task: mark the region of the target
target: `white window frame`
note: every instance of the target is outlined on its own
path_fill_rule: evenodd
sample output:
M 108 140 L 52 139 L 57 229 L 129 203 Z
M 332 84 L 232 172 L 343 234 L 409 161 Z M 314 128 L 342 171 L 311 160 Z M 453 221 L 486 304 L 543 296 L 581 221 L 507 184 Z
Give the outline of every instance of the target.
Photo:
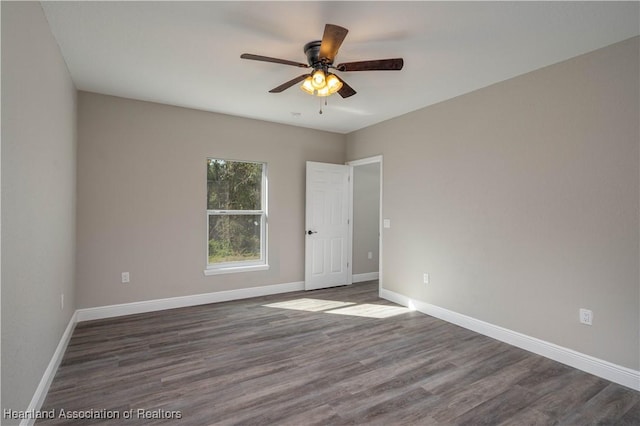
M 267 162 L 257 161 L 235 160 L 211 157 L 207 157 L 207 164 L 209 160 L 222 160 L 232 162 L 262 164 L 261 197 L 261 202 L 262 210 L 206 210 L 206 237 L 205 239 L 206 267 L 204 274 L 208 276 L 212 275 L 252 271 L 269 270 L 267 245 L 268 229 L 268 191 Z M 243 261 L 224 262 L 213 264 L 209 264 L 209 219 L 211 215 L 261 215 L 260 259 Z

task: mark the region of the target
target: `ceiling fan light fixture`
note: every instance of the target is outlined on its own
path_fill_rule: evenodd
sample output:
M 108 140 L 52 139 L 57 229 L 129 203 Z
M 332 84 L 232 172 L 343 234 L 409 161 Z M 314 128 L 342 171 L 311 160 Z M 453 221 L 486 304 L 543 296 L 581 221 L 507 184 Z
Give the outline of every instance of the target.
M 316 95 L 320 97 L 325 97 L 330 95 L 333 94 L 329 92 L 329 90 L 328 86 L 325 86 L 324 88 L 317 90 Z
M 308 76 L 303 82 L 300 88 L 307 93 L 311 95 L 314 95 L 316 89 L 313 87 L 312 82 L 312 77 Z
M 329 96 L 339 91 L 343 86 L 343 82 L 335 75 L 328 72 L 325 78 L 324 72 L 320 70 L 315 72 L 312 76 L 305 78 L 300 88 L 308 94 L 323 97 Z M 318 72 L 321 72 L 324 79 L 324 85 L 319 88 L 314 83 L 316 82 L 315 77 Z
M 331 94 L 335 93 L 340 90 L 343 86 L 343 84 L 337 76 L 333 74 L 329 74 L 327 78 L 326 79 L 326 86 L 328 89 L 329 94 Z
M 311 83 L 313 87 L 317 90 L 323 89 L 326 85 L 326 81 L 325 74 L 323 70 L 319 69 L 314 72 L 312 76 L 312 80 Z

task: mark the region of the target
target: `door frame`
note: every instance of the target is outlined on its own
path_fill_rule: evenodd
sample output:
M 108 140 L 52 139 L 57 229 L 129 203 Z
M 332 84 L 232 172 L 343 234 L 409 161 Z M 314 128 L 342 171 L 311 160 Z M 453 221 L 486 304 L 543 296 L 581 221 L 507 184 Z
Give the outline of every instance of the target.
M 383 155 L 379 155 L 346 162 L 345 164 L 350 166 L 350 172 L 351 178 L 349 181 L 349 220 L 348 253 L 348 261 L 350 266 L 349 283 L 352 284 L 353 272 L 353 221 L 353 177 L 354 175 L 353 168 L 359 166 L 368 164 L 379 163 L 380 173 L 379 202 L 379 221 L 378 226 L 379 240 L 378 267 L 379 283 L 378 290 L 381 291 L 383 287 L 383 230 L 382 226 L 383 222 Z

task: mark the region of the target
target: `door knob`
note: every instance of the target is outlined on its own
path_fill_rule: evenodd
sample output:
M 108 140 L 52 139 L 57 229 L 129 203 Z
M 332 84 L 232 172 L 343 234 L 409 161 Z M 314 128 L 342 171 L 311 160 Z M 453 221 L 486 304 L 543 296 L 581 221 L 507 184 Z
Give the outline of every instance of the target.
M 307 230 L 307 234 L 310 235 L 317 233 L 317 231 L 313 231 L 309 230 L 308 232 Z

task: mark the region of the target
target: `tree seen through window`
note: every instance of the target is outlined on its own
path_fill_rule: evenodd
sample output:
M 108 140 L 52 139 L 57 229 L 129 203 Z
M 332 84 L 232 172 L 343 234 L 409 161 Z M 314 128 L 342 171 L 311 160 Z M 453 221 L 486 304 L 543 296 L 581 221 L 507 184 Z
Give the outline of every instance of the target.
M 241 262 L 255 264 L 264 263 L 264 228 L 266 224 L 266 215 L 264 209 L 264 163 L 259 163 L 223 160 L 219 159 L 208 159 L 207 178 L 208 246 L 208 265 L 213 266 Z

